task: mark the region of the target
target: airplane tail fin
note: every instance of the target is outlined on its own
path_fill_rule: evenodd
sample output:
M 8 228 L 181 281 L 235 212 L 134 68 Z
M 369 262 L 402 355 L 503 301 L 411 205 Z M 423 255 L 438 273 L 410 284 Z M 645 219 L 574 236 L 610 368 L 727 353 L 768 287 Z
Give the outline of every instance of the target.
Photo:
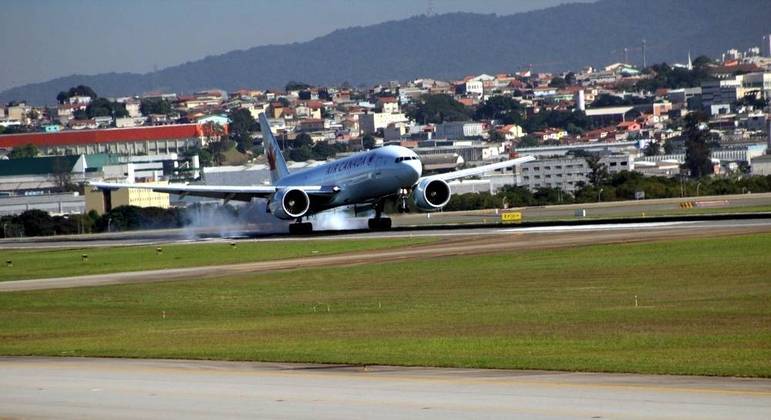
M 279 180 L 289 174 L 288 168 L 285 160 L 281 152 L 279 145 L 272 132 L 266 116 L 263 112 L 259 117 L 260 128 L 263 136 L 263 145 L 267 162 L 269 166 L 272 184 L 274 184 Z

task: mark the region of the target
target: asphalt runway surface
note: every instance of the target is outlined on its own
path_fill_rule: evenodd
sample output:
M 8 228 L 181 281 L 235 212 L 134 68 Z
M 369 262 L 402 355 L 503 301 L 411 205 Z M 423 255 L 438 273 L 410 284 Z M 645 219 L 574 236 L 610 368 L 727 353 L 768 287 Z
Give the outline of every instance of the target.
M 569 419 L 622 418 L 723 419 L 771 419 L 771 380 L 728 378 L 463 369 L 415 368 L 380 366 L 366 367 L 238 362 L 77 358 L 35 358 L 0 358 L 0 418 L 126 418 L 161 419 L 175 418 L 198 419 L 221 418 L 330 419 L 390 419 L 413 418 L 435 419 L 500 418 Z
M 397 249 L 372 250 L 324 256 L 318 256 L 214 266 L 192 267 L 68 277 L 0 282 L 0 292 L 4 292 L 121 284 L 142 283 L 189 279 L 198 279 L 286 270 L 340 266 L 453 256 L 498 253 L 517 250 L 550 249 L 601 244 L 647 242 L 660 240 L 692 238 L 771 232 L 771 219 L 694 222 L 662 222 L 631 224 L 608 224 L 581 226 L 553 226 L 528 228 L 499 226 L 494 228 L 469 230 L 459 229 L 450 231 L 434 230 L 395 232 L 371 232 L 331 237 L 336 240 L 369 238 L 418 237 L 426 236 L 439 238 L 436 242 Z M 300 237 L 289 239 L 299 241 L 309 239 Z

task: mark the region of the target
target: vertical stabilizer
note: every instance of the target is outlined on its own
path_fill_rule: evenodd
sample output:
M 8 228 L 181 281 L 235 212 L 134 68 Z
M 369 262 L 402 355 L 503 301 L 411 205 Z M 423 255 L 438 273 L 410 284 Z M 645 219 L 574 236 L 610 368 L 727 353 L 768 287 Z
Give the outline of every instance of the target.
M 272 132 L 266 116 L 263 112 L 259 117 L 260 126 L 263 137 L 263 145 L 266 158 L 269 166 L 272 184 L 274 184 L 284 177 L 289 174 L 286 162 L 281 152 L 279 145 Z

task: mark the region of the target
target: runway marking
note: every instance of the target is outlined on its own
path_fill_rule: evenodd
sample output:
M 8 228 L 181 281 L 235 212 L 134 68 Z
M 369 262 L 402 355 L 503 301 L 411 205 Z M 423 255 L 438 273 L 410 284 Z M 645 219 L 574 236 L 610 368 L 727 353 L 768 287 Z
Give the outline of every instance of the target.
M 564 232 L 577 231 L 600 230 L 634 230 L 650 228 L 675 227 L 688 227 L 697 222 L 654 222 L 650 223 L 611 224 L 584 225 L 568 226 L 555 226 L 533 227 L 501 229 L 502 232 Z

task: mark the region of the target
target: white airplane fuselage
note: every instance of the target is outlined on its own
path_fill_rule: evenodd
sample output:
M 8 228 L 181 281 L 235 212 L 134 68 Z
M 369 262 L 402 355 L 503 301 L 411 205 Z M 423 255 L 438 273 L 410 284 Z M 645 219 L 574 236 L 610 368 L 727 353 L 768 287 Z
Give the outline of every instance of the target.
M 398 146 L 387 146 L 363 152 L 309 169 L 291 173 L 278 181 L 275 186 L 287 188 L 300 185 L 317 185 L 338 187 L 339 191 L 326 202 L 320 203 L 310 210 L 317 212 L 341 206 L 373 202 L 385 196 L 396 194 L 403 189 L 410 189 L 422 175 L 422 164 L 417 154 L 409 149 Z

